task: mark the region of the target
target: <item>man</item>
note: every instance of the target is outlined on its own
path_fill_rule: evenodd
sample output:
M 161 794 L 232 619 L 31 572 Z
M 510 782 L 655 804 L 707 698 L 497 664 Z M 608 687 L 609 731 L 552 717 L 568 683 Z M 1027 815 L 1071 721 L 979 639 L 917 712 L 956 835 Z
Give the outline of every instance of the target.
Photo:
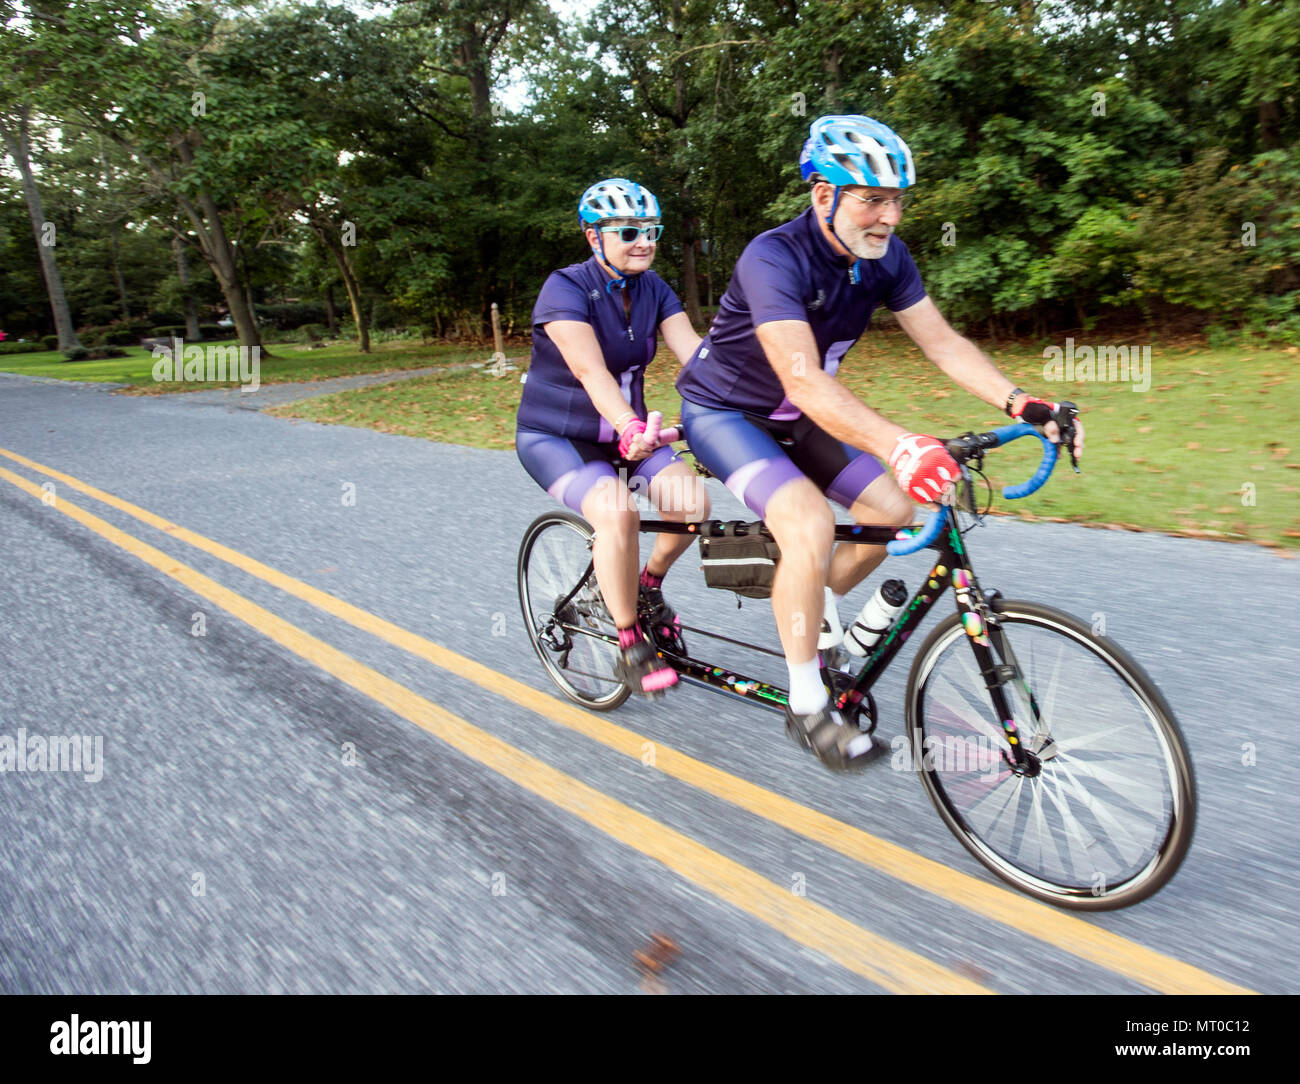
M 848 509 L 857 522 L 905 525 L 913 520 L 911 501 L 934 502 L 960 474 L 940 441 L 908 430 L 877 413 L 833 378 L 844 355 L 864 332 L 877 305 L 884 302 L 926 357 L 969 393 L 1059 437 L 1054 404 L 1029 396 L 1007 379 L 978 347 L 954 331 L 928 297 L 907 247 L 892 234 L 901 217 L 905 190 L 916 184 L 915 166 L 908 146 L 886 125 L 862 116 L 827 116 L 814 121 L 800 157 L 801 174 L 811 183 L 811 206 L 803 215 L 755 238 L 740 256 L 712 326 L 677 382 L 686 434 L 695 457 L 765 521 L 782 550 L 771 599 L 789 671 L 788 731 L 834 770 L 860 766 L 871 751 L 871 740 L 831 710 L 817 662 L 816 646 L 827 586 L 842 596 L 884 559 L 885 548 L 846 544 L 832 555 L 834 517 L 826 496 Z M 1077 424 L 1076 454 L 1082 453 L 1082 426 Z

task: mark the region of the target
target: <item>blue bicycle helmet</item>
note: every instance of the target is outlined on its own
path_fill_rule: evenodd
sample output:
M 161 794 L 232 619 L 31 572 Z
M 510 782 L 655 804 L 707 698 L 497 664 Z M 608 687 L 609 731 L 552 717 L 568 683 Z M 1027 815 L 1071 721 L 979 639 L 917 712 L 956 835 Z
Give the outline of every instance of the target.
M 656 197 L 647 189 L 625 178 L 610 178 L 593 184 L 581 195 L 578 208 L 580 225 L 583 229 L 609 219 L 639 219 L 660 217 L 660 208 Z M 604 250 L 603 235 L 598 234 L 598 250 L 601 262 L 615 272 L 615 277 L 605 286 L 608 294 L 614 287 L 625 289 L 629 276 L 621 273 L 609 263 Z
M 914 161 L 908 145 L 887 126 L 871 118 L 858 115 L 820 117 L 810 125 L 810 136 L 803 148 L 799 161 L 802 176 L 807 180 L 820 179 L 837 186 L 857 185 L 906 189 L 916 183 Z
M 826 181 L 835 187 L 834 198 L 825 222 L 834 238 L 848 249 L 835 230 L 833 221 L 843 187 L 851 185 L 906 189 L 917 182 L 911 150 L 889 127 L 871 118 L 859 115 L 823 116 L 813 122 L 799 159 L 801 174 L 806 181 Z M 850 281 L 855 285 L 861 281 L 861 260 L 859 256 L 849 270 Z
M 580 224 L 584 227 L 610 218 L 656 218 L 660 216 L 660 208 L 657 199 L 648 189 L 623 178 L 610 178 L 593 184 L 581 196 L 578 209 Z

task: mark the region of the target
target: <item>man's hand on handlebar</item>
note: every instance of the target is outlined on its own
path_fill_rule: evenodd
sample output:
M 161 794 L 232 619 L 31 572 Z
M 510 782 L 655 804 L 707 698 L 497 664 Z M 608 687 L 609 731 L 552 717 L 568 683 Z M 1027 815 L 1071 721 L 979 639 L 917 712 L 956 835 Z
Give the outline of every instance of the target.
M 1077 473 L 1077 461 L 1083 453 L 1084 441 L 1084 430 L 1077 407 L 1072 403 L 1066 402 L 1058 403 L 1050 402 L 1027 395 L 1017 396 L 1010 410 L 1011 416 L 1036 426 L 1042 426 L 1044 434 L 1052 443 L 1060 443 L 1064 434 L 1069 434 L 1072 441 L 1066 445 Z
M 914 501 L 925 503 L 941 500 L 945 494 L 961 477 L 960 468 L 942 443 L 934 437 L 920 434 L 906 433 L 897 438 L 894 449 L 889 458 L 889 466 L 903 492 Z

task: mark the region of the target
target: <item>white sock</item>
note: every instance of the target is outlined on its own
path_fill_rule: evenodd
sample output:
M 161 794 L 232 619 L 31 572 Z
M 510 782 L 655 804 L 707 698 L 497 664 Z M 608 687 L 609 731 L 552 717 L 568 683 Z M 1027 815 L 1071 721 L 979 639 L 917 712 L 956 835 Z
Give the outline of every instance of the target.
M 796 714 L 809 714 L 815 712 L 828 703 L 828 696 L 821 679 L 819 666 L 816 658 L 804 663 L 793 663 L 787 660 L 790 683 L 789 700 L 790 710 Z
M 818 642 L 818 650 L 823 651 L 839 645 L 844 640 L 844 631 L 838 616 L 836 600 L 831 588 L 827 586 L 824 591 L 825 598 L 824 607 L 824 615 Z

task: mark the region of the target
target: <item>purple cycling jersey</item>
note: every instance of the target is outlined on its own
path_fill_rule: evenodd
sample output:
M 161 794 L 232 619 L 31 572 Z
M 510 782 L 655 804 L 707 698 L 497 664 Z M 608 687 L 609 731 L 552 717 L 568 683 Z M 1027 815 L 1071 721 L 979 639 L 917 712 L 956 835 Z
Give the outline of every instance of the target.
M 780 380 L 767 359 L 754 330 L 759 324 L 780 320 L 797 320 L 809 323 L 817 345 L 821 368 L 834 376 L 845 353 L 865 331 L 875 308 L 883 302 L 892 312 L 905 310 L 926 297 L 918 270 L 905 244 L 894 235 L 882 260 L 860 260 L 860 282 L 852 284 L 846 259 L 832 251 L 810 207 L 799 217 L 756 237 L 741 254 L 710 330 L 677 381 L 677 389 L 685 400 L 717 409 L 737 410 L 780 420 L 796 420 L 802 413 L 787 399 Z
M 633 409 L 644 419 L 647 415 L 643 391 L 644 371 L 657 349 L 657 329 L 663 321 L 684 309 L 672 289 L 652 270 L 627 278 L 627 289 L 631 302 L 630 315 L 625 309 L 622 292 L 618 288 L 606 289 L 611 280 L 594 257 L 552 273 L 544 284 L 533 310 L 533 340 L 530 365 L 518 413 L 518 425 L 526 429 L 600 444 L 617 438 L 611 424 L 601 416 L 546 331 L 545 324 L 558 320 L 587 322 L 592 326 L 607 368 L 614 375 Z

